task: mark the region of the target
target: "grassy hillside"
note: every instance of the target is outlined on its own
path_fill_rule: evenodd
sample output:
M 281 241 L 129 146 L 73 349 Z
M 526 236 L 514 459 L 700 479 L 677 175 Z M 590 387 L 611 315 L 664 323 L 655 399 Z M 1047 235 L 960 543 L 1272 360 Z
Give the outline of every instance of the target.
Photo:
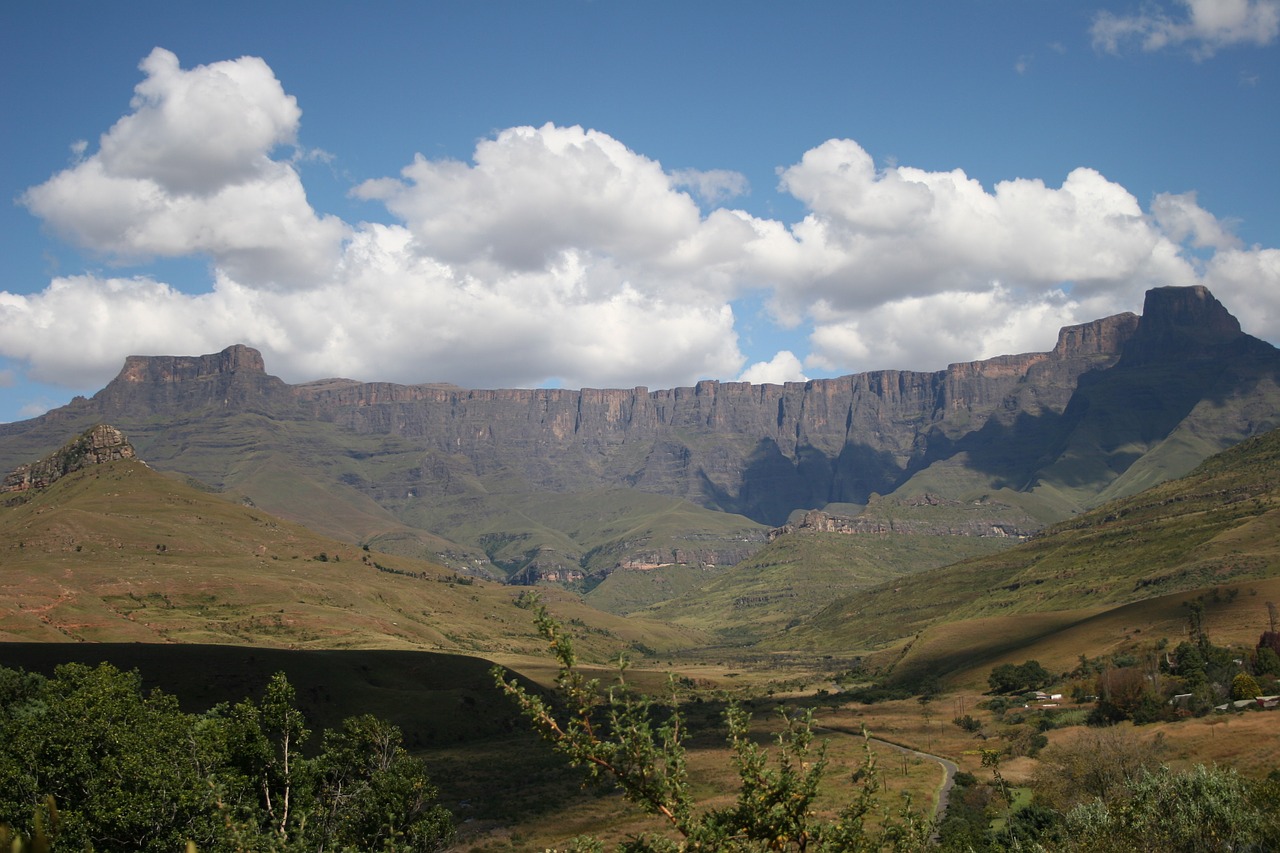
M 943 565 L 965 556 L 988 553 L 1008 546 L 1008 540 L 965 536 L 935 535 L 879 535 L 826 533 L 806 531 L 782 536 L 750 558 L 708 580 L 696 590 L 643 611 L 645 615 L 716 634 L 722 643 L 748 644 L 796 625 L 837 597 L 933 566 Z
M 634 549 L 707 547 L 736 548 L 745 536 L 758 548 L 764 527 L 740 516 L 711 511 L 677 498 L 623 489 L 591 492 L 537 493 L 515 472 L 495 462 L 482 471 L 466 459 L 430 452 L 402 437 L 351 433 L 327 422 L 267 417 L 250 411 L 214 417 L 213 424 L 196 419 L 152 435 L 147 427 L 127 431 L 142 457 L 162 469 L 181 470 L 225 493 L 243 496 L 262 509 L 338 539 L 412 557 L 430 559 L 464 573 L 506 578 L 533 562 L 575 571 L 608 569 Z M 424 467 L 441 472 L 441 480 L 430 493 L 424 491 L 419 475 Z M 449 531 L 447 539 L 429 531 Z
M 1117 609 L 1158 600 L 1176 611 L 1182 601 L 1216 587 L 1254 598 L 1272 587 L 1270 580 L 1280 574 L 1280 509 L 1275 491 L 1280 480 L 1280 432 L 1272 432 L 1245 442 L 1206 461 L 1189 476 L 1113 502 L 1048 529 L 1031 541 L 1004 552 L 913 575 L 839 599 L 788 634 L 783 642 L 789 648 L 872 650 L 909 644 L 903 671 L 952 670 L 966 657 L 997 656 L 1026 646 Z M 1152 616 L 1149 625 L 1172 618 Z
M 417 525 L 450 529 L 458 540 L 483 547 L 495 564 L 514 572 L 539 559 L 553 566 L 557 561 L 584 573 L 608 571 L 620 562 L 635 558 L 642 562 L 677 563 L 676 551 L 698 562 L 716 563 L 714 559 L 697 559 L 723 555 L 733 562 L 762 546 L 766 527 L 741 516 L 709 510 L 679 499 L 638 491 L 618 489 L 588 492 L 536 494 L 511 483 L 505 493 L 502 484 L 489 484 L 483 500 L 423 500 L 403 514 Z
M 1203 359 L 1162 359 L 1103 374 L 1092 381 L 1082 381 L 1063 419 L 1064 435 L 1053 451 L 1057 458 L 1037 472 L 1038 482 L 1029 490 L 1065 498 L 1078 507 L 1095 507 L 1108 500 L 1130 496 L 1158 483 L 1187 475 L 1209 454 L 1220 452 L 1258 432 L 1275 426 L 1280 394 L 1272 352 L 1245 347 L 1231 360 Z
M 439 565 L 360 549 L 158 474 L 137 461 L 121 461 L 81 471 L 0 508 L 0 640 L 221 643 L 299 648 L 411 648 L 500 655 L 539 652 L 527 613 L 511 605 L 519 590 L 459 576 Z M 696 644 L 698 635 L 641 620 L 629 620 L 592 610 L 570 595 L 549 590 L 547 596 L 560 617 L 581 628 L 584 653 L 608 657 L 635 644 L 657 649 Z
M 619 570 L 610 573 L 584 593 L 584 600 L 600 609 L 619 614 L 631 614 L 662 602 L 698 595 L 701 587 L 728 570 L 726 567 L 674 564 L 644 569 Z
M 1195 598 L 1205 606 L 1204 628 L 1216 644 L 1252 646 L 1269 624 L 1266 602 L 1280 600 L 1280 576 L 1231 585 L 1174 593 L 1098 611 L 1062 611 L 946 621 L 930 627 L 894 653 L 882 656 L 879 661 L 892 666 L 891 677 L 905 683 L 915 683 L 928 675 L 945 674 L 949 686 L 985 691 L 990 670 L 1001 663 L 1019 664 L 1034 658 L 1055 674 L 1074 670 L 1082 653 L 1091 658 L 1124 652 L 1135 653 L 1145 660 L 1160 638 L 1169 638 L 1174 645 L 1187 635 L 1187 603 Z

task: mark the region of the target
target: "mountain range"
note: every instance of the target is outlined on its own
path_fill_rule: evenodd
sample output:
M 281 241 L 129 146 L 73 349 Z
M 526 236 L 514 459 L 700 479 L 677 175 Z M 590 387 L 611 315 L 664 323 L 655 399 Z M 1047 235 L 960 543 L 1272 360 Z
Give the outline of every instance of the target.
M 1203 287 L 1149 290 L 1141 316 L 1126 313 L 1062 329 L 1053 350 L 950 365 L 934 372 L 885 370 L 778 385 L 707 381 L 686 388 L 469 390 L 442 384 L 403 385 L 332 378 L 292 385 L 269 374 L 259 351 L 240 345 L 203 356 L 131 356 L 105 389 L 29 421 L 0 425 L 0 471 L 40 458 L 96 423 L 119 427 L 151 468 L 184 475 L 247 504 L 375 551 L 433 559 L 461 573 L 515 582 L 575 581 L 590 589 L 615 572 L 676 567 L 702 573 L 738 563 L 764 546 L 769 530 L 799 519 L 798 511 L 821 509 L 871 525 L 892 508 L 913 505 L 917 514 L 982 505 L 982 523 L 969 533 L 1026 533 L 1192 470 L 1207 456 L 1280 424 L 1280 350 L 1243 332 L 1238 321 Z

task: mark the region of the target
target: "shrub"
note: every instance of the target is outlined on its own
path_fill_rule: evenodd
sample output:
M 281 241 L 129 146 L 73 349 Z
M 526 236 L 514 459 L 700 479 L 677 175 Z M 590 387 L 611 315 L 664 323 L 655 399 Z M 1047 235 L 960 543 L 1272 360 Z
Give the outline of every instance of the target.
M 1258 684 L 1254 678 L 1247 673 L 1241 672 L 1234 677 L 1231 686 L 1231 696 L 1232 700 L 1254 699 L 1262 694 Z
M 1007 694 L 1027 690 L 1035 690 L 1052 682 L 1053 676 L 1037 660 L 1029 660 L 1020 665 L 1004 664 L 994 667 L 987 681 L 994 692 Z
M 807 850 L 919 849 L 927 844 L 933 825 L 914 811 L 909 800 L 897 816 L 888 815 L 875 831 L 863 823 L 877 805 L 880 784 L 873 755 L 868 747 L 851 799 L 832 820 L 819 820 L 812 807 L 827 766 L 824 748 L 813 744 L 811 711 L 798 718 L 784 714 L 777 752 L 772 758 L 748 736 L 749 716 L 734 703 L 724 714 L 740 787 L 735 804 L 708 808 L 697 804 L 686 769 L 685 728 L 674 688 L 665 703 L 631 692 L 620 675 L 617 686 L 602 692 L 597 681 L 586 679 L 577 668 L 571 639 L 538 601 L 534 606 L 535 623 L 559 664 L 557 704 L 553 705 L 495 668 L 494 676 L 501 689 L 514 699 L 535 730 L 574 765 L 585 767 L 594 782 L 620 789 L 625 797 L 648 813 L 661 816 L 681 841 L 646 834 L 623 845 L 627 851 L 726 850 Z

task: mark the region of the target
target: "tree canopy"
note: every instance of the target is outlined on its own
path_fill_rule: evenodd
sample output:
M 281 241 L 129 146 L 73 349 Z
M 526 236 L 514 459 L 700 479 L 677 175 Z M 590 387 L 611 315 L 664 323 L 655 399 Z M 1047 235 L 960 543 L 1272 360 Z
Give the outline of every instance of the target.
M 59 848 L 179 852 L 192 843 L 200 851 L 252 850 L 307 851 L 373 850 L 436 851 L 453 836 L 451 816 L 438 803 L 423 762 L 404 751 L 400 730 L 370 715 L 347 720 L 339 731 L 325 731 L 318 754 L 306 757 L 301 750 L 311 734 L 296 704 L 294 690 L 282 672 L 272 677 L 261 700 L 219 706 L 204 714 L 183 713 L 175 697 L 157 690 L 144 695 L 139 674 L 103 665 L 65 664 L 50 678 L 0 667 L 0 824 L 19 837 L 49 836 Z

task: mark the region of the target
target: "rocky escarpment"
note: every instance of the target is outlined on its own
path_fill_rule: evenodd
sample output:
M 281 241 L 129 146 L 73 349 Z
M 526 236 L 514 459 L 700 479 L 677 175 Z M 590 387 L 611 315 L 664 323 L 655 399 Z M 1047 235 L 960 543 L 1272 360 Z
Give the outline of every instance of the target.
M 922 494 L 907 499 L 877 501 L 873 507 L 856 516 L 843 515 L 817 510 L 807 511 L 794 521 L 770 530 L 768 536 L 769 542 L 782 535 L 799 532 L 813 532 L 852 535 L 918 535 L 986 537 L 1024 539 L 1036 531 L 1040 525 L 1008 504 L 987 500 L 957 501 L 930 494 Z
M 982 429 L 991 419 L 1004 424 L 1020 414 L 1061 413 L 1082 373 L 1111 366 L 1136 327 L 1138 317 L 1129 314 L 1064 329 L 1053 351 L 954 364 L 938 372 L 878 371 L 836 378 L 779 384 L 707 381 L 672 390 L 626 389 L 467 390 L 454 387 L 327 382 L 294 388 L 297 399 L 317 417 L 355 433 L 408 439 L 424 449 L 424 465 L 385 485 L 386 495 L 409 493 L 443 500 L 464 476 L 483 476 L 499 469 L 514 470 L 533 488 L 560 492 L 620 486 L 674 496 L 769 523 L 781 523 L 793 509 L 836 501 L 864 501 L 871 492 L 889 492 L 927 460 L 931 432 L 954 438 Z
M 354 538 L 383 534 L 390 522 L 480 547 L 487 538 L 523 537 L 508 572 L 530 565 L 539 574 L 583 572 L 585 555 L 604 540 L 579 534 L 579 514 L 554 512 L 520 496 L 639 490 L 741 515 L 766 526 L 781 527 L 793 511 L 842 503 L 864 505 L 875 495 L 932 495 L 961 502 L 992 494 L 1045 522 L 1186 471 L 1203 457 L 1280 423 L 1280 350 L 1249 336 L 1207 289 L 1156 288 L 1148 293 L 1142 316 L 1122 314 L 1062 329 L 1051 350 L 958 363 L 933 372 L 887 370 L 783 384 L 705 381 L 683 388 L 470 390 L 447 385 L 404 385 L 333 379 L 292 386 L 268 374 L 260 354 L 244 345 L 200 357 L 130 357 L 117 378 L 99 393 L 27 423 L 0 425 L 0 465 L 18 463 L 94 422 L 110 422 L 125 428 L 152 464 L 250 494 L 260 507 Z M 610 565 L 664 561 L 640 548 L 611 559 Z M 608 522 L 618 541 L 641 542 L 628 524 Z M 334 522 L 343 505 L 353 508 L 350 528 Z
M 237 344 L 216 354 L 197 356 L 129 356 L 117 377 L 93 399 L 93 403 L 106 421 L 115 422 L 133 417 L 140 411 L 194 414 L 212 411 L 255 411 L 276 415 L 287 412 L 294 397 L 290 387 L 278 378 L 267 374 L 263 357 L 257 349 Z
M 71 441 L 55 452 L 37 462 L 20 466 L 0 481 L 0 493 L 11 493 L 44 488 L 66 475 L 85 468 L 118 460 L 135 458 L 135 451 L 122 432 L 110 425 L 97 425 Z
M 765 528 L 742 530 L 735 535 L 702 533 L 684 536 L 679 544 L 656 545 L 647 536 L 634 539 L 624 538 L 579 555 L 560 552 L 553 548 L 537 548 L 526 554 L 508 579 L 509 583 L 526 585 L 546 581 L 567 583 L 592 578 L 598 581 L 617 571 L 650 571 L 671 566 L 683 566 L 707 570 L 734 565 L 757 552 L 767 541 Z

